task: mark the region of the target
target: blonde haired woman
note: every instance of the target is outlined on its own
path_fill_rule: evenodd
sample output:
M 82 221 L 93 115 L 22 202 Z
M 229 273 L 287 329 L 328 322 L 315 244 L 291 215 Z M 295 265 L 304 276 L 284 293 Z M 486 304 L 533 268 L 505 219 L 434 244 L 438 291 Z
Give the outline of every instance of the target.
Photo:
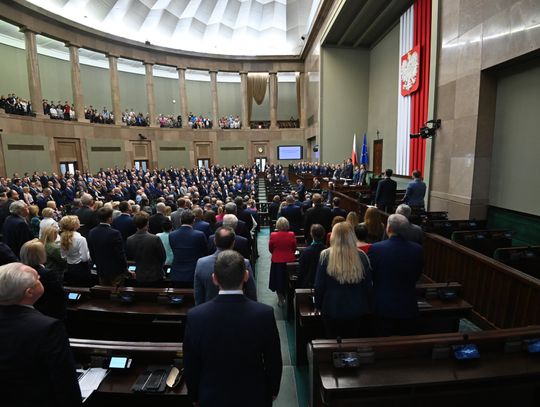
M 289 221 L 284 217 L 279 217 L 276 223 L 276 231 L 271 233 L 269 243 L 269 251 L 272 253 L 269 283 L 269 290 L 277 292 L 278 298 L 278 305 L 283 306 L 287 287 L 287 270 L 286 263 L 296 261 L 295 255 L 296 247 L 296 240 L 294 232 L 289 231 Z
M 357 213 L 353 211 L 352 211 L 347 214 L 346 221 L 352 225 L 353 229 L 357 226 L 359 225 L 359 218 Z
M 67 261 L 61 257 L 60 244 L 58 237 L 58 233 L 57 226 L 52 225 L 41 230 L 41 235 L 40 240 L 44 245 L 47 257 L 45 266 L 58 277 L 59 281 L 63 283 L 64 274 L 67 269 Z
M 363 252 L 358 251 L 356 244 L 356 238 L 352 226 L 347 222 L 342 222 L 335 225 L 332 230 L 331 241 L 331 247 L 321 252 L 315 282 L 315 307 L 321 311 L 325 331 L 327 338 L 346 337 L 361 337 L 366 336 L 371 332 L 370 319 L 372 296 L 372 283 L 371 270 L 368 258 Z
M 75 286 L 92 286 L 92 278 L 90 270 L 90 255 L 86 239 L 77 231 L 80 227 L 80 223 L 77 216 L 65 216 L 60 221 L 61 236 L 60 245 L 61 256 L 67 261 L 67 271 L 64 276 L 65 284 Z

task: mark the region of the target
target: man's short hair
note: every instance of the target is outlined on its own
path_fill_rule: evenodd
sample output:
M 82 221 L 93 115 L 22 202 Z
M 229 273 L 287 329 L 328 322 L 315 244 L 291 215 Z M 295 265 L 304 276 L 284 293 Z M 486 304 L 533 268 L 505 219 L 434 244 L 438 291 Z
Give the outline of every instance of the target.
M 332 201 L 334 206 L 339 207 L 341 201 L 339 197 L 334 197 Z
M 186 204 L 186 200 L 183 198 L 179 198 L 177 201 L 177 206 L 181 208 L 183 208 Z
M 288 195 L 287 194 L 286 199 L 287 204 L 291 204 L 294 203 L 294 197 L 292 195 Z
M 237 212 L 237 205 L 233 202 L 227 202 L 229 203 L 225 204 L 225 213 L 228 214 L 234 214 L 234 216 Z
M 196 208 L 194 208 L 192 212 L 193 212 L 194 216 L 199 219 L 202 219 L 203 213 L 203 212 L 202 208 L 198 207 Z
M 391 169 L 387 169 L 385 170 L 385 174 L 387 177 L 391 177 L 393 174 L 393 170 Z
M 97 214 L 99 221 L 103 223 L 107 222 L 110 218 L 112 218 L 113 213 L 113 209 L 109 207 L 103 207 L 99 209 L 98 208 Z
M 156 212 L 159 213 L 164 214 L 166 210 L 166 206 L 165 203 L 161 202 L 160 202 L 156 204 Z
M 89 206 L 93 201 L 93 199 L 92 195 L 88 194 L 89 193 L 84 193 L 80 199 L 83 206 Z
M 310 229 L 310 234 L 313 240 L 319 242 L 324 242 L 324 237 L 325 239 L 326 232 L 323 226 L 319 224 L 313 224 Z
M 195 217 L 193 213 L 190 209 L 187 209 L 183 211 L 180 218 L 181 220 L 181 224 L 183 225 L 187 224 L 188 225 L 192 225 L 194 222 Z
M 232 249 L 235 241 L 235 232 L 232 228 L 227 226 L 224 226 L 217 229 L 215 233 L 215 244 L 218 249 L 225 250 Z
M 400 214 L 393 214 L 388 217 L 387 226 L 393 233 L 403 237 L 406 236 L 407 231 L 409 226 L 409 222 L 406 217 Z
M 18 200 L 20 201 L 15 201 L 11 203 L 9 207 L 9 211 L 11 214 L 20 215 L 22 211 L 27 205 L 24 201 Z
M 25 270 L 25 265 L 22 263 L 10 263 L 0 267 L 0 305 L 14 305 L 19 303 L 22 299 L 26 290 L 27 289 L 33 287 L 36 283 L 36 278 L 29 272 Z
M 414 170 L 412 173 L 413 178 L 421 178 L 421 172 L 418 170 Z
M 234 203 L 236 204 L 237 208 L 242 209 L 244 204 L 243 198 L 239 196 L 234 199 Z
M 396 209 L 395 213 L 398 214 L 405 216 L 408 219 L 410 216 L 412 212 L 411 208 L 409 205 L 405 204 L 400 204 Z
M 238 219 L 236 215 L 230 214 L 225 214 L 223 218 L 222 225 L 225 226 L 232 228 L 235 231 L 238 224 Z
M 226 250 L 218 254 L 214 269 L 215 276 L 221 288 L 225 290 L 231 290 L 238 289 L 241 285 L 244 278 L 246 268 L 243 256 L 237 252 L 232 250 Z
M 126 201 L 121 201 L 119 204 L 118 209 L 121 211 L 119 212 L 125 213 L 129 211 L 130 203 Z
M 316 204 L 320 204 L 322 201 L 322 197 L 319 193 L 315 193 L 312 198 L 313 203 Z
M 354 229 L 354 230 L 357 240 L 365 242 L 368 236 L 368 232 L 365 226 L 360 225 L 356 225 Z
M 36 267 L 40 265 L 45 263 L 47 259 L 47 255 L 43 243 L 37 239 L 33 239 L 23 244 L 20 251 L 20 256 L 21 262 L 27 265 L 32 267 Z
M 133 218 L 133 221 L 137 229 L 142 229 L 148 225 L 149 219 L 149 215 L 145 211 L 141 211 L 136 213 Z
M 170 232 L 172 229 L 172 221 L 168 218 L 166 218 L 162 223 L 162 227 L 164 232 Z

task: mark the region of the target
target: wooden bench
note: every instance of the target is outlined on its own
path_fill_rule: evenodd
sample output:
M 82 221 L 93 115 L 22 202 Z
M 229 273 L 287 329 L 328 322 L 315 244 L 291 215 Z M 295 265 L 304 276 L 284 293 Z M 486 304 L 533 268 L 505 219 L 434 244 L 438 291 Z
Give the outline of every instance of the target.
M 398 337 L 355 339 L 343 340 L 340 344 L 335 340 L 314 340 L 309 346 L 309 370 L 310 406 L 386 406 L 409 405 L 466 406 L 483 405 L 536 406 L 540 400 L 540 357 L 526 352 L 526 341 L 540 336 L 540 326 L 479 332 L 467 334 L 452 333 Z M 353 368 L 334 368 L 333 359 L 336 352 L 358 352 L 361 366 Z M 480 352 L 480 360 L 455 360 L 452 345 L 475 344 Z
M 540 280 L 540 246 L 519 246 L 521 247 L 501 248 L 496 249 L 494 255 L 495 260 L 497 260 L 513 268 L 523 272 Z
M 452 233 L 451 240 L 452 240 L 464 246 L 476 251 L 489 257 L 493 257 L 495 250 L 501 248 L 512 247 L 512 232 L 508 229 L 482 229 L 484 230 L 460 231 L 456 231 Z
M 469 317 L 473 307 L 466 301 L 461 298 L 449 301 L 444 301 L 431 294 L 438 289 L 449 286 L 454 288 L 457 292 L 461 292 L 461 285 L 457 283 L 443 284 L 421 284 L 417 286 L 417 296 L 424 306 L 419 305 L 420 316 L 419 333 L 429 333 L 456 332 L 459 328 L 460 319 Z M 306 344 L 312 340 L 325 337 L 320 311 L 315 311 L 313 296 L 314 289 L 295 289 L 294 306 L 295 328 L 296 360 L 296 365 L 302 365 L 306 363 Z

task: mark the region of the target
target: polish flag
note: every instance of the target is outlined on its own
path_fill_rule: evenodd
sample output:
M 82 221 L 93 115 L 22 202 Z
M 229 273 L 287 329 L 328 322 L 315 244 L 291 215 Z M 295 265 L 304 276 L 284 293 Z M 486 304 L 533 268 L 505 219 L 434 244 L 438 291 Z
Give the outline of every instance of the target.
M 356 149 L 356 134 L 354 134 L 353 140 L 352 153 L 351 158 L 353 166 L 358 164 L 357 154 Z

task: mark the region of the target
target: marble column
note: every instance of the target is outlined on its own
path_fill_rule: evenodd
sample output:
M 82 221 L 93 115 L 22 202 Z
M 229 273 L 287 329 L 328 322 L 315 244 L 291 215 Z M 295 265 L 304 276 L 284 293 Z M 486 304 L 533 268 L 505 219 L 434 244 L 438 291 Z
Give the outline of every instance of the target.
M 71 72 L 71 81 L 73 98 L 73 102 L 75 109 L 76 121 L 85 121 L 84 112 L 84 102 L 82 90 L 80 69 L 79 56 L 79 46 L 71 43 L 66 43 L 66 45 L 69 49 L 70 56 Z M 115 114 L 119 114 L 116 111 Z
M 217 78 L 217 71 L 210 71 L 211 85 L 212 107 L 212 116 L 213 128 L 219 128 L 219 122 L 218 101 Z
M 241 86 L 241 129 L 249 129 L 250 127 L 248 109 L 248 102 L 249 104 L 248 95 L 247 72 L 240 72 Z
M 300 98 L 300 111 L 298 112 L 300 124 L 300 128 L 306 128 L 307 126 L 306 108 L 307 92 L 306 76 L 304 72 L 300 72 L 298 79 L 300 88 L 298 97 Z
M 277 94 L 278 90 L 277 73 L 275 72 L 269 72 L 269 80 L 270 102 L 270 129 L 278 129 L 277 120 Z
M 32 106 L 32 110 L 36 117 L 44 117 L 43 111 L 41 82 L 40 78 L 38 57 L 36 39 L 36 33 L 23 26 L 20 31 L 24 33 L 25 39 L 25 43 L 28 78 L 28 83 L 30 95 L 30 99 Z
M 115 124 L 122 124 L 122 113 L 121 104 L 119 83 L 118 72 L 118 68 L 117 64 L 118 56 L 110 54 L 108 55 L 109 65 L 110 78 L 111 90 L 112 110 L 114 113 L 114 120 Z
M 177 68 L 179 83 L 180 107 L 180 112 L 182 119 L 182 128 L 188 128 L 188 105 L 186 89 L 186 82 L 185 78 L 186 68 Z
M 144 62 L 145 69 L 146 85 L 148 112 L 150 123 L 150 127 L 159 127 L 156 121 L 155 102 L 154 90 L 153 73 L 153 63 L 148 62 Z

